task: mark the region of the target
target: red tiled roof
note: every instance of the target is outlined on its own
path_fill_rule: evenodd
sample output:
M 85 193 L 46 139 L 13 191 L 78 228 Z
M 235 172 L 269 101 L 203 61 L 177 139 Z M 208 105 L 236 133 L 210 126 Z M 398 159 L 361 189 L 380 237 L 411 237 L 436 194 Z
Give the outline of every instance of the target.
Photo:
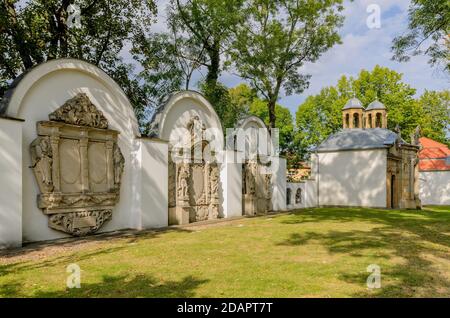
M 446 170 L 450 170 L 450 163 L 447 159 L 447 157 L 450 157 L 450 149 L 446 145 L 425 137 L 420 137 L 419 141 L 422 146 L 419 156 L 420 161 L 419 164 L 419 169 L 422 171 Z

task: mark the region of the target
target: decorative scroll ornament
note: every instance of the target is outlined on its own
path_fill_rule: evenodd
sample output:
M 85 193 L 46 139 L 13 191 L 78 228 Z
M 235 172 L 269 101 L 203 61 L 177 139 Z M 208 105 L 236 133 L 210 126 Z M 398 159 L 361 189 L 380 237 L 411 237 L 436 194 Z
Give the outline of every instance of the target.
M 67 100 L 62 106 L 55 111 L 48 115 L 51 121 L 63 122 L 69 124 L 81 126 L 86 126 L 95 128 L 106 129 L 108 128 L 108 122 L 102 112 L 98 110 L 85 93 L 80 93 L 71 99 Z
M 50 121 L 37 122 L 37 131 L 38 137 L 30 144 L 32 167 L 39 187 L 38 206 L 44 213 L 49 215 L 49 227 L 77 236 L 87 235 L 96 232 L 104 223 L 112 218 L 112 210 L 119 200 L 121 178 L 124 168 L 125 160 L 117 143 L 118 131 L 108 129 L 108 122 L 104 116 L 89 99 L 86 94 L 81 93 L 69 100 L 61 107 L 49 115 Z

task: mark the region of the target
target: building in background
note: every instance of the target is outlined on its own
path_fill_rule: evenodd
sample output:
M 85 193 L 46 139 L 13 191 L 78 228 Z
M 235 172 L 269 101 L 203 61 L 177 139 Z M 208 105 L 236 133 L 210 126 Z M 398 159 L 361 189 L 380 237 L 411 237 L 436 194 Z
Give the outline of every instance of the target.
M 421 147 L 419 154 L 420 187 L 420 197 L 424 205 L 450 205 L 450 149 L 446 145 L 425 137 L 421 137 L 419 140 Z
M 329 137 L 317 147 L 312 155 L 312 169 L 315 181 L 308 183 L 316 188 L 316 200 L 318 206 L 349 206 L 416 209 L 422 207 L 419 197 L 418 172 L 418 138 L 409 143 L 402 139 L 400 129 L 395 132 L 387 129 L 387 111 L 384 105 L 377 100 L 369 104 L 366 109 L 357 98 L 351 98 L 343 108 L 343 129 Z

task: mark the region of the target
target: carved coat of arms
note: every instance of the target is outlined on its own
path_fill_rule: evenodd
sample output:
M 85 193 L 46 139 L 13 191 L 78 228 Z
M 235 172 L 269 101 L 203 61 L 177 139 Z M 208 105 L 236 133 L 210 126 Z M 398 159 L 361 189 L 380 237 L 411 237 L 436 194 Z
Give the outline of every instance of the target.
M 49 115 L 49 121 L 42 121 L 37 123 L 37 138 L 30 144 L 31 152 L 32 167 L 40 190 L 37 200 L 39 208 L 49 216 L 49 227 L 77 236 L 85 235 L 96 232 L 104 223 L 112 218 L 112 211 L 114 206 L 119 200 L 121 177 L 124 167 L 124 158 L 117 143 L 118 131 L 108 129 L 108 121 L 84 93 L 80 93 Z

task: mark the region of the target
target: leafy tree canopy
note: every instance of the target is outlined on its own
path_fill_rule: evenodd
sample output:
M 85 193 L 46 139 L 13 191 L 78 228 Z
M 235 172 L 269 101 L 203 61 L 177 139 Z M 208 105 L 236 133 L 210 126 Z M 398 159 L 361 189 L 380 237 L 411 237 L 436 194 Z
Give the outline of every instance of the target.
M 247 80 L 250 84 L 267 102 L 270 127 L 276 127 L 276 104 L 282 90 L 288 95 L 295 93 L 300 93 L 308 86 L 309 75 L 300 73 L 300 68 L 307 62 L 315 62 L 321 54 L 340 41 L 338 30 L 344 20 L 340 13 L 343 9 L 341 0 L 318 1 L 314 0 L 299 1 L 295 0 L 252 0 L 247 2 L 244 10 L 246 18 L 243 24 L 236 29 L 236 39 L 233 43 L 231 54 L 234 66 L 241 77 Z
M 450 73 L 450 40 L 449 36 L 450 28 L 450 1 L 446 0 L 412 0 L 409 9 L 409 19 L 408 32 L 394 39 L 392 49 L 394 54 L 393 59 L 400 61 L 408 61 L 411 56 L 422 54 L 430 56 L 429 62 L 433 65 L 441 65 L 446 71 Z
M 0 5 L 0 96 L 2 96 L 12 80 L 26 70 L 38 64 L 51 59 L 66 57 L 71 57 L 85 60 L 100 67 L 119 83 L 129 97 L 132 104 L 135 108 L 138 116 L 145 113 L 145 108 L 150 104 L 154 96 L 149 96 L 142 86 L 134 71 L 132 64 L 124 61 L 121 53 L 128 47 L 133 46 L 140 35 L 147 33 L 156 15 L 156 7 L 153 0 L 31 0 L 26 2 L 14 0 L 1 0 Z M 69 27 L 70 7 L 75 4 L 80 8 L 80 26 Z
M 266 101 L 257 97 L 257 92 L 246 84 L 239 84 L 236 87 L 229 89 L 230 101 L 230 106 L 227 112 L 230 121 L 227 127 L 234 127 L 238 120 L 248 115 L 254 115 L 262 119 L 266 125 L 269 125 L 269 113 Z M 275 127 L 279 129 L 279 142 L 281 153 L 285 155 L 291 152 L 291 148 L 293 139 L 294 128 L 294 124 L 292 116 L 288 108 L 281 106 L 283 105 L 276 104 L 275 113 L 276 111 L 276 122 Z
M 323 88 L 317 95 L 309 96 L 299 107 L 296 114 L 296 122 L 295 145 L 297 150 L 303 159 L 312 147 L 317 145 L 330 135 L 342 128 L 342 109 L 348 99 L 354 96 L 360 99 L 365 107 L 377 98 L 385 105 L 388 111 L 388 129 L 394 129 L 398 125 L 401 130 L 403 139 L 409 140 L 411 134 L 419 124 L 424 135 L 442 142 L 449 142 L 447 134 L 450 122 L 449 113 L 449 91 L 439 92 L 426 92 L 417 100 L 413 97 L 417 91 L 402 81 L 402 75 L 385 67 L 376 66 L 372 71 L 362 70 L 356 78 L 343 76 L 339 80 L 336 86 Z

